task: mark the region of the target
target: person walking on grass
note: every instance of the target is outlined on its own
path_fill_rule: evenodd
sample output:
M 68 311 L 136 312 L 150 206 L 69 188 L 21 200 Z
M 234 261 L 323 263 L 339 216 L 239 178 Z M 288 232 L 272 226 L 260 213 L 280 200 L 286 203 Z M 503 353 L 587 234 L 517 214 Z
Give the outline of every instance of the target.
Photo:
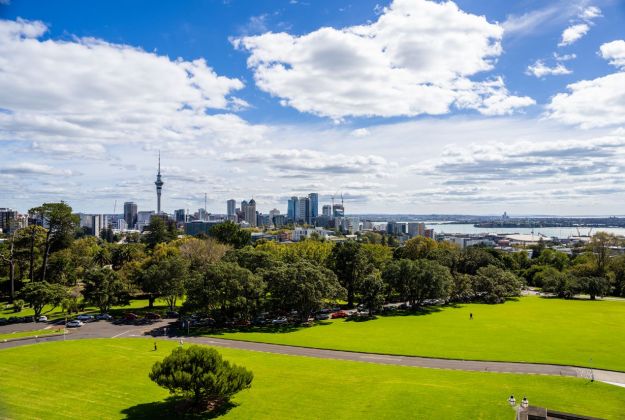
M 157 344 L 155 340 L 154 343 L 154 351 L 157 351 Z
M 474 319 L 473 318 L 473 314 L 471 312 L 470 314 L 470 320 Z

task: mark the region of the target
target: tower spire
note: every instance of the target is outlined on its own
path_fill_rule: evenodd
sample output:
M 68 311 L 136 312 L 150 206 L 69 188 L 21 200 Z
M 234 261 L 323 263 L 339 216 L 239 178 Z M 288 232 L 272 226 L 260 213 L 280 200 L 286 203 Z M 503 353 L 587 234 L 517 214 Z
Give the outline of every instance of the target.
M 157 195 L 157 214 L 161 214 L 161 195 L 162 187 L 164 183 L 161 178 L 160 163 L 160 151 L 159 149 L 158 158 L 158 170 L 156 179 L 155 183 Z

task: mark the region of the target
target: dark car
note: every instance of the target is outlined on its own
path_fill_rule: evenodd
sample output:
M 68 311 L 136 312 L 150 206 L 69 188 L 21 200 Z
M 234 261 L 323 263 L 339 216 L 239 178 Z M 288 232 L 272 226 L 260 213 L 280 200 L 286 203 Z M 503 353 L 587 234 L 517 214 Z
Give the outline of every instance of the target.
M 318 313 L 315 318 L 318 320 L 328 320 L 330 317 L 331 316 L 327 313 Z
M 8 319 L 4 318 L 0 318 L 0 325 L 5 325 L 9 323 Z
M 13 316 L 8 318 L 8 323 L 17 323 L 21 322 L 21 318 Z
M 174 311 L 168 311 L 166 314 L 166 318 L 179 318 L 180 316 L 180 314 L 178 312 Z
M 252 325 L 257 326 L 261 326 L 266 325 L 268 321 L 264 318 L 256 318 L 252 320 Z
M 23 317 L 21 322 L 28 323 L 35 322 L 35 317 L 33 316 L 26 316 L 24 317 Z
M 140 317 L 139 316 L 133 313 L 125 313 L 123 319 L 126 320 L 136 320 Z
M 153 320 L 157 320 L 161 319 L 161 317 L 160 315 L 156 313 L 149 312 L 145 314 L 145 318 L 148 319 Z

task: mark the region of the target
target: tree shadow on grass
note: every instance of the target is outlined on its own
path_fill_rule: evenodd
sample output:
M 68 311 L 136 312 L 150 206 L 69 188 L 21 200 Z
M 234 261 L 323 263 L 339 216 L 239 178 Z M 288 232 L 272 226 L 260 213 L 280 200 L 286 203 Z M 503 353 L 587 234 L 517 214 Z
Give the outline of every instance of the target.
M 301 330 L 319 326 L 327 326 L 333 323 L 329 321 L 315 321 L 313 325 L 300 325 L 296 324 L 282 325 L 277 325 L 255 326 L 240 328 L 208 328 L 198 329 L 191 332 L 190 336 L 201 336 L 208 335 L 217 336 L 232 333 L 255 333 L 278 334 L 283 334 L 295 332 Z
M 435 313 L 441 312 L 444 308 L 448 308 L 453 306 L 449 305 L 444 307 L 438 306 L 425 306 L 420 308 L 410 309 L 400 309 L 389 311 L 384 312 L 378 315 L 382 317 L 388 317 L 411 316 L 416 316 L 429 315 Z
M 140 404 L 122 410 L 121 414 L 125 415 L 124 419 L 130 420 L 151 419 L 149 420 L 182 419 L 190 420 L 211 419 L 218 418 L 228 413 L 233 408 L 237 406 L 237 404 L 230 402 L 221 405 L 214 410 L 202 413 L 184 412 L 182 408 L 185 404 L 184 400 L 177 397 L 170 397 L 163 401 Z

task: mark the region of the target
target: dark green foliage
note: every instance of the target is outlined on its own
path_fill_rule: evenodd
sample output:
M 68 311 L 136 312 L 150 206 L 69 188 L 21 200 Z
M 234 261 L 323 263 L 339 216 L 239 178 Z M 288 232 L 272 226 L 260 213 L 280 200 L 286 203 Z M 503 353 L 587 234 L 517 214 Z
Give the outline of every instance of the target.
M 251 387 L 253 373 L 246 369 L 226 361 L 215 349 L 194 345 L 186 348 L 178 347 L 161 362 L 155 362 L 149 375 L 150 379 L 162 387 L 166 388 L 172 394 L 192 400 L 196 408 L 201 408 L 205 410 L 209 407 L 213 409 L 222 404 L 228 402 L 233 395 L 240 391 Z
M 183 305 L 186 309 L 212 312 L 216 314 L 218 318 L 225 319 L 239 318 L 248 319 L 256 312 L 264 295 L 265 285 L 261 278 L 255 275 L 250 271 L 231 262 L 222 261 L 206 266 L 200 273 L 189 281 L 187 302 Z
M 519 296 L 523 285 L 522 281 L 514 274 L 499 267 L 492 265 L 479 268 L 475 277 L 473 287 L 476 297 L 483 300 L 488 303 L 503 303 L 506 297 Z
M 348 306 L 353 307 L 355 297 L 355 293 L 359 286 L 360 282 L 366 274 L 370 272 L 370 264 L 362 250 L 362 245 L 354 241 L 344 241 L 336 244 L 332 250 L 329 260 L 330 267 L 334 272 L 340 283 L 347 291 Z
M 448 268 L 441 265 L 434 261 L 422 259 L 413 260 L 407 259 L 402 259 L 391 262 L 384 272 L 384 279 L 403 300 L 409 302 L 411 306 L 420 306 L 427 299 L 447 299 L 453 283 L 453 279 Z
M 312 313 L 322 308 L 329 303 L 345 297 L 345 290 L 341 285 L 332 271 L 322 267 L 303 260 L 292 264 L 278 264 L 269 270 L 262 271 L 264 278 L 267 283 L 272 308 L 286 312 L 293 310 L 297 311 L 301 320 L 305 320 Z
M 239 225 L 231 221 L 227 221 L 216 225 L 210 229 L 209 235 L 215 238 L 222 243 L 233 246 L 235 248 L 241 248 L 251 243 L 251 234 L 249 231 L 241 229 Z
M 83 295 L 86 300 L 95 306 L 103 313 L 107 312 L 112 306 L 119 305 L 128 305 L 130 298 L 130 286 L 118 273 L 109 268 L 94 268 L 86 273 L 84 280 L 85 287 L 83 291 Z
M 67 289 L 61 285 L 57 284 L 51 284 L 44 281 L 42 282 L 30 282 L 25 285 L 20 292 L 19 296 L 33 308 L 35 317 L 39 317 L 45 305 L 50 305 L 54 307 L 59 305 L 63 299 L 67 297 Z
M 163 297 L 172 311 L 176 303 L 177 299 L 184 295 L 186 283 L 189 279 L 188 264 L 178 253 L 169 253 L 164 252 L 157 255 L 146 261 L 139 272 L 136 280 L 142 290 L 149 295 L 149 305 L 151 308 L 156 297 Z
M 381 274 L 379 270 L 375 270 L 367 276 L 366 275 L 360 285 L 360 290 L 361 302 L 369 312 L 370 317 L 376 311 L 380 310 L 381 307 L 384 302 L 386 294 L 386 285 L 382 280 Z
M 262 269 L 268 269 L 274 266 L 279 261 L 276 257 L 270 253 L 265 251 L 257 250 L 248 246 L 243 248 L 228 251 L 224 257 L 224 261 L 235 262 L 240 266 L 249 270 L 255 273 Z
M 141 238 L 149 249 L 153 249 L 158 244 L 168 242 L 176 238 L 177 232 L 176 226 L 174 221 L 170 220 L 165 221 L 162 217 L 157 216 L 153 216 L 150 221 L 149 225 L 144 229 L 149 232 Z

